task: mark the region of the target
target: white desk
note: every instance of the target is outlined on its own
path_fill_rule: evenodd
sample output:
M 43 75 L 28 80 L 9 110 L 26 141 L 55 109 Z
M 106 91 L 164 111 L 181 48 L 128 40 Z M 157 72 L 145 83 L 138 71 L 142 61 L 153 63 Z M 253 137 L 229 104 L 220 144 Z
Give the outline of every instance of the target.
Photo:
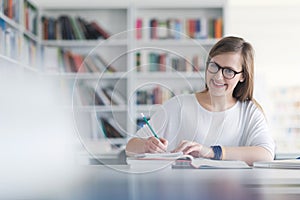
M 240 199 L 245 200 L 249 199 L 262 200 L 276 200 L 281 199 L 283 200 L 300 199 L 300 170 L 268 169 L 260 169 L 256 168 L 250 169 L 226 169 L 171 169 L 171 166 L 155 171 L 142 173 L 138 173 L 127 166 L 106 166 L 96 165 L 94 166 L 84 166 L 83 169 L 85 173 L 84 179 L 79 186 L 81 189 L 82 194 L 76 194 L 77 197 L 82 195 L 87 199 L 211 199 L 215 200 L 220 199 Z

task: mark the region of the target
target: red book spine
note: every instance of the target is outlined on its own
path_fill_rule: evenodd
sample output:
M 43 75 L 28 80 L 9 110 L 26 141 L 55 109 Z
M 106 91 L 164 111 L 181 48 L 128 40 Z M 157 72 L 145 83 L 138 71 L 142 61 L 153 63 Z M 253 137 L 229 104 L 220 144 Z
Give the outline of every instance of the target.
M 138 18 L 136 21 L 136 39 L 142 39 L 142 19 Z

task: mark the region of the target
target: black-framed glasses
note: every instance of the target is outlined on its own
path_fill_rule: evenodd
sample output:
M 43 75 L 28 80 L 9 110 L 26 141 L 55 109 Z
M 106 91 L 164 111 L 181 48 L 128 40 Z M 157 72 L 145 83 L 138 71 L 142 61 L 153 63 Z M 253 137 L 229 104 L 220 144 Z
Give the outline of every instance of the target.
M 214 74 L 218 73 L 218 72 L 221 68 L 223 76 L 226 79 L 232 79 L 237 75 L 235 74 L 239 74 L 243 72 L 243 70 L 239 72 L 237 72 L 233 70 L 230 68 L 226 67 L 222 67 L 218 64 L 214 62 L 208 62 L 207 65 L 207 69 L 210 73 Z

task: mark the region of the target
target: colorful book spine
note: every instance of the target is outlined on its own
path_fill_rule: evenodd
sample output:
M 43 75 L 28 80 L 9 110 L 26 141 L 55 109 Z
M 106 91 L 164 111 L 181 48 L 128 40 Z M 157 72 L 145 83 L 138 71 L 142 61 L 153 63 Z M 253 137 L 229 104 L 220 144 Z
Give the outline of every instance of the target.
M 185 35 L 190 38 L 197 39 L 220 38 L 223 36 L 223 26 L 221 17 L 215 18 L 210 18 L 203 17 L 199 18 L 193 18 L 181 19 L 173 18 L 161 19 L 151 18 L 149 24 L 150 29 L 149 30 L 149 39 L 179 39 L 183 38 L 182 35 Z M 142 17 L 138 17 L 136 20 L 136 39 L 142 39 L 142 31 L 140 28 L 143 23 Z
M 90 22 L 81 17 L 74 17 L 66 15 L 62 15 L 56 18 L 46 16 L 42 16 L 42 31 L 43 31 L 42 35 L 44 40 L 56 40 L 60 39 L 65 40 L 89 40 L 106 39 L 110 37 L 110 33 L 101 26 L 97 22 L 93 21 Z
M 142 33 L 143 29 L 142 31 L 143 22 L 141 18 L 137 18 L 136 21 L 136 39 L 142 39 Z

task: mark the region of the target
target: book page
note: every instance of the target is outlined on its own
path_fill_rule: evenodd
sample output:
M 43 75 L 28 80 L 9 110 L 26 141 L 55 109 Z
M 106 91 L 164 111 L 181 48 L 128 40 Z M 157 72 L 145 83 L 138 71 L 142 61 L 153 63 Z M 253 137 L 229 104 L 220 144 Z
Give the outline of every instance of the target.
M 168 152 L 164 153 L 150 153 L 138 154 L 134 155 L 134 158 L 139 159 L 145 159 L 162 160 L 175 160 L 181 158 L 188 158 L 192 159 L 194 158 L 190 155 L 185 155 L 181 152 L 176 152 L 174 153 Z
M 236 161 L 234 160 L 230 161 L 226 160 L 214 160 L 199 158 L 197 158 L 192 160 L 191 165 L 196 168 L 230 168 L 234 169 L 234 168 L 238 169 L 245 168 L 249 168 L 251 167 L 244 162 L 245 161 Z

